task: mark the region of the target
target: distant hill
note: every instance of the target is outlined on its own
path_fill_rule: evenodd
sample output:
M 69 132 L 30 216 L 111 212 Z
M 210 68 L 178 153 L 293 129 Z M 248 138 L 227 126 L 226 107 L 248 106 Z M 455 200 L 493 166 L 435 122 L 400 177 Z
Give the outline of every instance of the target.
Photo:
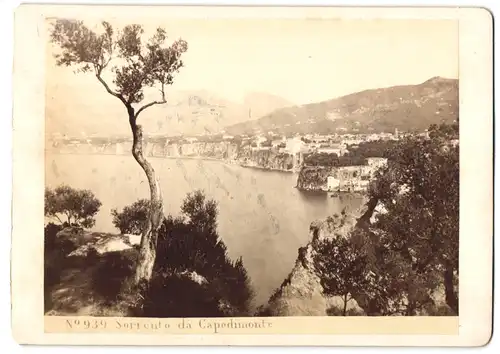
M 207 91 L 187 91 L 174 93 L 170 98 L 168 105 L 158 106 L 149 115 L 149 120 L 154 120 L 157 129 L 151 128 L 149 133 L 163 135 L 188 135 L 221 132 L 227 126 L 258 118 L 275 110 L 293 104 L 280 97 L 265 93 L 252 93 L 245 96 L 243 102 L 234 102 L 214 95 Z
M 450 122 L 458 118 L 459 103 L 458 96 L 458 80 L 435 77 L 417 85 L 408 85 L 366 90 L 326 101 L 298 106 L 294 106 L 278 109 L 256 120 L 244 122 L 227 127 L 226 131 L 232 134 L 251 134 L 257 131 L 273 131 L 280 134 L 309 133 L 360 132 L 358 133 L 392 131 L 396 128 L 402 131 L 421 131 L 427 128 L 431 123 Z
M 250 93 L 240 102 L 231 101 L 204 90 L 188 91 L 170 91 L 167 96 L 168 104 L 151 107 L 141 115 L 140 119 L 148 135 L 172 136 L 177 135 L 193 135 L 207 133 L 219 133 L 227 126 L 250 120 L 259 118 L 277 109 L 292 105 L 292 103 L 278 96 L 265 93 Z M 59 85 L 52 90 L 46 101 L 47 131 L 48 136 L 55 133 L 78 137 L 96 135 L 103 137 L 119 135 L 130 136 L 130 129 L 127 122 L 125 109 L 119 102 L 103 91 L 101 95 L 95 95 L 98 104 L 89 104 L 81 93 L 70 83 Z M 154 96 L 145 98 L 144 102 L 148 102 L 158 97 Z

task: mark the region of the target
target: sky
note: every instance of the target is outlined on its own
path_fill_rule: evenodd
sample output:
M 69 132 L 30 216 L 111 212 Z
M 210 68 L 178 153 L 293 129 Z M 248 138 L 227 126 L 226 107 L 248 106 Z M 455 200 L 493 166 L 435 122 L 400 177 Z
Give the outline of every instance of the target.
M 188 42 L 188 50 L 183 59 L 185 66 L 177 76 L 171 90 L 207 90 L 230 100 L 239 101 L 249 92 L 265 92 L 280 96 L 296 104 L 302 104 L 329 99 L 366 89 L 405 84 L 418 84 L 434 76 L 458 78 L 458 22 L 450 20 L 305 20 L 299 19 L 277 20 L 268 19 L 230 20 L 185 20 L 173 19 L 166 22 L 147 22 L 145 36 L 159 25 L 166 29 L 170 39 L 182 38 Z M 55 86 L 74 86 L 86 91 L 87 99 L 103 94 L 93 75 L 74 74 L 71 68 L 57 67 L 50 55 L 47 63 L 49 92 Z M 120 27 L 127 23 L 112 19 L 113 26 Z M 93 26 L 95 22 L 86 21 L 89 26 Z

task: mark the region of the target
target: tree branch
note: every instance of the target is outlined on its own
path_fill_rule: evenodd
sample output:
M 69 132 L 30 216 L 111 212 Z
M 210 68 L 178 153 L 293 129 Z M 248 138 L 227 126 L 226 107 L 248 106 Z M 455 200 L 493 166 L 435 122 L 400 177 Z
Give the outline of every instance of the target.
M 123 104 L 127 106 L 127 102 L 123 96 L 111 90 L 107 83 L 102 79 L 99 72 L 96 72 L 96 76 L 97 78 L 105 88 L 108 93 L 116 97 L 121 100 Z
M 135 115 L 135 119 L 137 119 L 137 118 L 141 112 L 150 107 L 154 105 L 158 105 L 167 103 L 166 99 L 161 101 L 154 101 L 147 104 L 143 106 L 139 109 Z

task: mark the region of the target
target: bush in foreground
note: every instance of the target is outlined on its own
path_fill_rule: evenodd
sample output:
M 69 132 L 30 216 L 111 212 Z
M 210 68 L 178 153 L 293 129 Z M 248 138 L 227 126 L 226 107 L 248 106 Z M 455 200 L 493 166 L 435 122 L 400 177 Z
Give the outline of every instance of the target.
M 253 294 L 248 276 L 241 258 L 234 261 L 229 258 L 226 246 L 217 233 L 217 225 L 218 207 L 215 201 L 207 198 L 203 192 L 197 191 L 187 195 L 181 207 L 181 216 L 176 218 L 169 216 L 165 218 L 159 234 L 155 264 L 151 281 L 141 291 L 140 298 L 144 299 L 134 311 L 134 316 L 178 317 L 203 316 L 207 317 L 220 316 L 245 316 L 249 314 L 249 309 Z M 140 201 L 124 208 L 122 212 L 113 211 L 115 226 L 121 230 L 138 230 L 139 225 L 144 225 L 144 219 L 147 214 L 148 203 Z

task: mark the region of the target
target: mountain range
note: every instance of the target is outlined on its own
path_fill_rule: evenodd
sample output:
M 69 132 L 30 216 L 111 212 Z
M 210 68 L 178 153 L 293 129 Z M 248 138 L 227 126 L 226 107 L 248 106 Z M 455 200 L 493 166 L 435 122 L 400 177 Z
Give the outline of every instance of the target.
M 397 128 L 402 131 L 422 131 L 433 123 L 450 122 L 458 118 L 458 80 L 435 77 L 417 85 L 405 85 L 367 90 L 320 102 L 302 105 L 296 105 L 279 96 L 258 92 L 248 94 L 240 103 L 217 96 L 206 90 L 190 91 L 175 91 L 168 93 L 168 104 L 153 106 L 141 115 L 140 120 L 145 129 L 146 134 L 152 136 L 164 136 L 213 134 L 225 131 L 231 135 L 251 134 L 270 131 L 280 134 L 332 133 L 344 132 L 359 133 L 393 131 Z M 94 95 L 95 99 L 91 104 L 87 102 L 85 94 L 78 92 L 69 84 L 55 87 L 46 98 L 47 136 L 55 133 L 66 134 L 70 136 L 113 136 L 130 134 L 124 107 L 116 100 L 105 93 Z
M 139 118 L 147 135 L 162 136 L 213 134 L 221 132 L 226 126 L 261 117 L 277 109 L 294 104 L 276 95 L 258 92 L 249 93 L 239 102 L 229 100 L 217 96 L 206 90 L 190 91 L 173 91 L 168 93 L 166 104 L 153 106 L 144 111 Z M 92 104 L 87 102 L 85 93 L 76 92 L 75 88 L 68 84 L 66 88 L 61 85 L 54 88 L 46 98 L 46 132 L 49 137 L 55 133 L 76 137 L 89 136 L 113 136 L 130 135 L 125 109 L 120 102 L 106 93 L 94 95 Z M 144 99 L 144 102 L 148 102 L 156 98 Z
M 322 102 L 291 106 L 278 109 L 256 120 L 239 123 L 225 128 L 227 132 L 235 135 L 271 131 L 281 134 L 308 133 L 323 133 L 348 132 L 352 133 L 385 132 L 393 131 L 397 128 L 401 131 L 424 131 L 430 124 L 444 122 L 451 122 L 457 119 L 459 110 L 458 89 L 458 80 L 439 77 L 434 77 L 418 85 L 403 85 L 362 91 Z

